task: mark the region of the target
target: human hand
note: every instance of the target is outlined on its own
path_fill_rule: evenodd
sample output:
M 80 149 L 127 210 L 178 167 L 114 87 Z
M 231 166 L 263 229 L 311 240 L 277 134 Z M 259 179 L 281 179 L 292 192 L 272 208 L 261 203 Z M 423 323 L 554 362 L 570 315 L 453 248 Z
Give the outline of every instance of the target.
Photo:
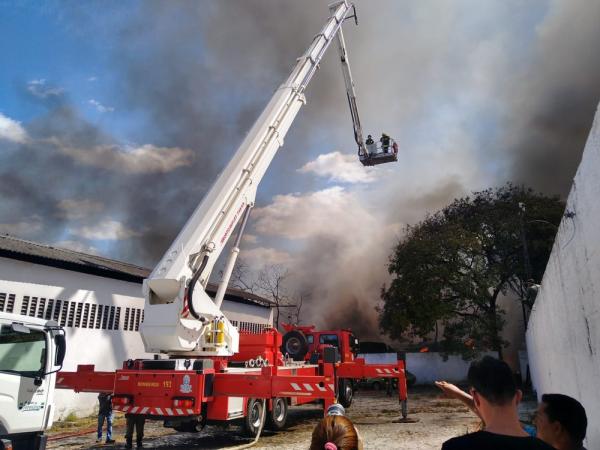
M 435 381 L 435 385 L 442 390 L 443 393 L 448 397 L 458 399 L 462 399 L 466 396 L 470 396 L 470 395 L 453 384 L 445 381 Z

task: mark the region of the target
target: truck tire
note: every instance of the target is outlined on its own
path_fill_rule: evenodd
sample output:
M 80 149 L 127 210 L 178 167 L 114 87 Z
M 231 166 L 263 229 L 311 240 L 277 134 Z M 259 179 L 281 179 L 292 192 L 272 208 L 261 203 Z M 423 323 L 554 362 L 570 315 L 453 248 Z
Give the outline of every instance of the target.
M 338 387 L 338 401 L 345 409 L 351 406 L 353 398 L 353 393 L 354 393 L 351 380 L 343 378 L 339 380 Z
M 262 408 L 263 410 L 262 400 L 254 398 L 249 398 L 247 402 L 247 413 L 244 419 L 243 427 L 245 435 L 249 437 L 255 438 L 264 422 L 266 414 L 263 417 Z M 261 417 L 264 420 L 261 424 Z
M 18 435 L 9 438 L 10 442 L 11 440 L 13 450 L 45 450 L 47 441 L 47 436 L 42 433 L 26 433 L 28 434 Z M 2 443 L 0 448 L 5 448 L 4 444 Z
M 271 410 L 268 415 L 268 428 L 273 431 L 279 431 L 285 428 L 288 412 L 288 403 L 286 398 L 278 397 L 272 400 L 273 405 Z
M 301 332 L 297 330 L 293 330 L 286 333 L 283 337 L 282 349 L 281 350 L 283 355 L 288 355 L 296 361 L 300 361 L 304 360 L 304 358 L 308 351 L 308 342 L 305 335 Z

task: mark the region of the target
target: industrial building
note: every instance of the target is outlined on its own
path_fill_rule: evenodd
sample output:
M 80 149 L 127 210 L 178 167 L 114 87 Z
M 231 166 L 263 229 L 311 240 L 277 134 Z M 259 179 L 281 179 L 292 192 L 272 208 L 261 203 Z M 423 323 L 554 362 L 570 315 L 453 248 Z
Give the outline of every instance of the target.
M 76 370 L 78 364 L 95 364 L 97 370 L 115 370 L 128 358 L 142 358 L 153 357 L 145 352 L 138 329 L 144 317 L 144 300 L 142 296 L 142 282 L 150 273 L 149 269 L 97 256 L 23 240 L 7 236 L 0 236 L 0 311 L 54 320 L 65 328 L 67 336 L 67 349 L 64 370 Z M 272 325 L 273 316 L 272 303 L 261 297 L 236 289 L 228 288 L 222 306 L 223 312 L 238 330 L 255 332 Z M 82 415 L 91 413 L 96 405 L 96 394 L 77 394 L 68 390 L 56 390 L 57 418 L 73 412 Z M 207 291 L 212 297 L 216 294 L 217 286 L 209 283 Z

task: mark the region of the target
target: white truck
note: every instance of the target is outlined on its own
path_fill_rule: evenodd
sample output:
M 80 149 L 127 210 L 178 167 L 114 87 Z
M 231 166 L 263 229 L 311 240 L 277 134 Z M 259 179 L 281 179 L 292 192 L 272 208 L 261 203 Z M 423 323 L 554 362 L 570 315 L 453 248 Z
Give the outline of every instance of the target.
M 40 450 L 45 448 L 47 438 L 43 432 L 53 424 L 55 382 L 56 374 L 62 367 L 66 349 L 65 333 L 63 328 L 53 321 L 6 313 L 0 313 L 0 449 L 27 450 Z

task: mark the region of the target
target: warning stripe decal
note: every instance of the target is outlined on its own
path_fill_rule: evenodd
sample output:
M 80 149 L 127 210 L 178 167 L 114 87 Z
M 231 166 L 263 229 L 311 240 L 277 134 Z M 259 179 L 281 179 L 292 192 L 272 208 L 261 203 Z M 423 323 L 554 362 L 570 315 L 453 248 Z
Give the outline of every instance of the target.
M 126 405 L 114 405 L 113 409 L 134 414 L 156 415 L 159 416 L 180 416 L 193 415 L 194 413 L 193 409 L 168 408 L 152 407 L 133 407 Z

